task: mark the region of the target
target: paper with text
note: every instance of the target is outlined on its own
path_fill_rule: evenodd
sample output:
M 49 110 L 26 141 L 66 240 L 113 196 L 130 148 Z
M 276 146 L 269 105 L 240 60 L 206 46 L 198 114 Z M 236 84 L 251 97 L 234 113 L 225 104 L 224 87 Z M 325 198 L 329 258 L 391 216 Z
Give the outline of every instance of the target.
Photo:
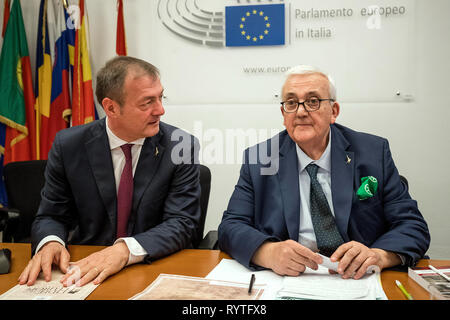
M 44 280 L 42 271 L 41 273 L 33 286 L 23 285 L 18 284 L 0 296 L 0 300 L 83 300 L 99 286 L 92 283 L 92 282 L 81 287 L 74 285 L 65 288 L 60 281 L 61 277 L 65 274 L 58 270 L 53 270 L 51 281 L 47 282 Z
M 350 279 L 344 279 L 339 275 L 331 275 L 325 267 L 320 266 L 317 271 L 308 268 L 304 273 L 297 277 L 280 276 L 270 270 L 254 271 L 248 269 L 234 260 L 228 259 L 223 259 L 205 278 L 212 279 L 228 281 L 243 281 L 250 279 L 251 274 L 254 273 L 256 277 L 255 284 L 266 284 L 267 286 L 261 298 L 263 300 L 286 299 L 304 299 L 325 300 L 353 299 L 388 300 L 382 288 L 379 273 L 367 274 L 362 278 L 358 280 Z

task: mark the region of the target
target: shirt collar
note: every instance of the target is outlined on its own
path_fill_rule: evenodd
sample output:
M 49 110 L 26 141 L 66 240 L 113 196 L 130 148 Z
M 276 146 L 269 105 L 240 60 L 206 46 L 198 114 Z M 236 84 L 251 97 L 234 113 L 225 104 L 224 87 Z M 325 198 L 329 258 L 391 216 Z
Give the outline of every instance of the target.
M 145 140 L 145 138 L 140 138 L 134 141 L 130 142 L 125 141 L 121 139 L 114 134 L 109 127 L 109 120 L 107 116 L 106 119 L 106 130 L 110 146 L 110 150 L 116 149 L 117 148 L 125 144 L 131 143 L 129 144 L 143 145 Z
M 301 173 L 310 163 L 314 163 L 315 164 L 321 168 L 329 172 L 331 171 L 331 152 L 330 154 L 331 146 L 331 131 L 330 129 L 328 144 L 325 150 L 321 156 L 320 159 L 316 160 L 312 160 L 309 156 L 305 154 L 301 148 L 296 144 L 297 158 L 298 156 L 299 166 L 299 173 Z

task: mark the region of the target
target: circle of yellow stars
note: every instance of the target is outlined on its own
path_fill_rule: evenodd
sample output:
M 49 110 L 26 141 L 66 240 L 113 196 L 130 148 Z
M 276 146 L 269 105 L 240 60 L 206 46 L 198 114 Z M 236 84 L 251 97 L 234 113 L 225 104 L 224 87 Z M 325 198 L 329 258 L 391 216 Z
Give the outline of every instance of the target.
M 268 16 L 265 16 L 263 11 L 253 10 L 251 11 L 247 11 L 243 17 L 241 19 L 241 23 L 239 27 L 239 28 L 243 30 L 241 31 L 241 35 L 245 37 L 246 40 L 256 42 L 259 40 L 263 40 L 265 35 L 266 37 L 269 33 L 269 30 L 268 30 L 271 26 Z M 245 29 L 245 23 L 250 16 L 258 16 L 263 17 L 265 25 L 265 29 L 262 34 L 256 35 L 249 35 Z

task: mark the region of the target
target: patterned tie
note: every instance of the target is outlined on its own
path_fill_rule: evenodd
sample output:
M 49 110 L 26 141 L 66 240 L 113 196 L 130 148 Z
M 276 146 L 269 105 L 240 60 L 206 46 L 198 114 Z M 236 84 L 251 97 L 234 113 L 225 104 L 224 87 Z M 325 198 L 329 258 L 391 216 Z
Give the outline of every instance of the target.
M 132 156 L 131 153 L 132 144 L 127 144 L 121 146 L 123 152 L 125 156 L 126 162 L 121 176 L 120 181 L 117 198 L 117 231 L 116 238 L 127 237 L 127 227 L 128 221 L 131 211 L 132 206 L 133 190 Z
M 311 178 L 310 193 L 310 201 L 311 215 L 318 248 L 320 253 L 328 257 L 330 257 L 339 246 L 344 243 L 344 242 L 339 232 L 325 195 L 317 179 L 317 172 L 319 167 L 316 165 L 311 163 L 305 168 Z

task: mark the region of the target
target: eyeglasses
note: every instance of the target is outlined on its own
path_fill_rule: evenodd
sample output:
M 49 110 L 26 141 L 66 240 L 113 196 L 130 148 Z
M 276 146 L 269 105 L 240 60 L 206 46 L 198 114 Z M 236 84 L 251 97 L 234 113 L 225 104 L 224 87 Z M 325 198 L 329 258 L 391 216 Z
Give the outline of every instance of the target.
M 299 108 L 301 104 L 307 112 L 313 112 L 318 110 L 322 101 L 330 101 L 334 102 L 336 100 L 332 99 L 321 99 L 314 97 L 312 97 L 302 102 L 298 102 L 298 101 L 292 99 L 285 101 L 281 102 L 284 112 L 288 113 L 292 113 L 297 112 L 298 108 Z

